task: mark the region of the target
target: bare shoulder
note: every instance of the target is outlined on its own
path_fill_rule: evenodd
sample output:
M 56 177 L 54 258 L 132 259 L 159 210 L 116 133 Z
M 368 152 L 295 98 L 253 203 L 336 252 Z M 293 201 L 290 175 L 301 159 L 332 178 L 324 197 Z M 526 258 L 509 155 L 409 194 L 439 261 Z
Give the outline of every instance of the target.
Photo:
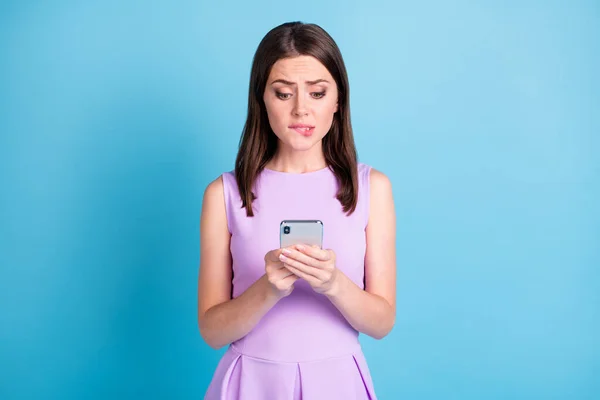
M 370 173 L 370 212 L 369 223 L 382 219 L 389 219 L 390 214 L 394 214 L 394 202 L 391 181 L 387 175 L 380 171 L 374 168 L 371 168 Z
M 209 183 L 206 188 L 204 192 L 204 199 L 211 198 L 209 199 L 220 198 L 224 197 L 223 189 L 224 185 L 222 175 L 220 175 Z
M 372 195 L 383 195 L 391 193 L 392 187 L 391 182 L 387 175 L 380 171 L 374 168 L 371 168 L 370 173 L 370 190 Z
M 202 220 L 205 232 L 219 233 L 227 231 L 227 214 L 225 202 L 225 193 L 224 188 L 223 175 L 220 175 L 210 182 L 205 189 L 202 204 Z

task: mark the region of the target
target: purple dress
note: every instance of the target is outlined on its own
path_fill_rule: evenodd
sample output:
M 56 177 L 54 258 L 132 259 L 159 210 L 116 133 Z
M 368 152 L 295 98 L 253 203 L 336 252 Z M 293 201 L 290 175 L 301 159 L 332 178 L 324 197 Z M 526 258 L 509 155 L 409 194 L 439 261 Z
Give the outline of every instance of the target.
M 278 302 L 247 335 L 230 344 L 217 367 L 204 400 L 300 400 L 329 400 L 376 399 L 372 379 L 358 339 L 358 334 L 326 296 L 315 292 L 305 280 L 298 279 L 291 294 Z M 302 174 L 288 173 L 265 169 L 260 173 L 253 190 L 257 197 L 253 203 L 254 217 L 246 217 L 246 209 L 242 207 L 233 171 L 223 173 L 223 179 L 228 229 L 231 234 L 230 248 L 233 262 L 233 298 L 237 297 L 264 274 L 264 256 L 268 251 L 279 248 L 279 226 L 283 219 L 314 219 L 323 221 L 323 248 L 331 248 L 336 254 L 336 267 L 360 287 L 364 289 L 364 264 L 366 245 L 365 227 L 368 221 L 370 165 L 358 163 L 359 195 L 356 211 L 348 217 L 343 211 L 341 203 L 335 198 L 338 186 L 335 174 L 328 168 Z

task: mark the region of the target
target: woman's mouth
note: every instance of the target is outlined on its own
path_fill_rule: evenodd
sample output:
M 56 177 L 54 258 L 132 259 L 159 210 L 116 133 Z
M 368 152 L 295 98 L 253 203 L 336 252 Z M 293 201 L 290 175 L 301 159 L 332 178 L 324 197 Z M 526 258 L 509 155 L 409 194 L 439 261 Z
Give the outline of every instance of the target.
M 292 129 L 304 136 L 310 136 L 312 135 L 314 131 L 314 127 L 309 127 L 311 128 L 305 127 L 296 127 Z

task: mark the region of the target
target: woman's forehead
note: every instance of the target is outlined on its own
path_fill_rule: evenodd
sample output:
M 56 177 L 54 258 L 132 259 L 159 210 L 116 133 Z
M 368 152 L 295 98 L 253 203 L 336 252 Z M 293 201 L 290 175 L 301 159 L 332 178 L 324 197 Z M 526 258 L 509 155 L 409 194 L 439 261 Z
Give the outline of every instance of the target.
M 285 80 L 292 81 L 298 78 L 315 81 L 319 79 L 324 79 L 330 82 L 332 78 L 331 75 L 325 66 L 317 59 L 311 56 L 299 56 L 297 57 L 279 59 L 273 66 L 270 73 L 270 76 L 275 78 L 274 75 L 282 75 L 281 78 Z

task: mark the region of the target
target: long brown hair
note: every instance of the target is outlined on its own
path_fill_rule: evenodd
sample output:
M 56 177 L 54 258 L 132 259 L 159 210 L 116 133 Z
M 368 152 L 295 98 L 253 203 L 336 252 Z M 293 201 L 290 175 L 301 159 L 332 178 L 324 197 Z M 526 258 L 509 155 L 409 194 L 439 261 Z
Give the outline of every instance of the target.
M 242 207 L 246 207 L 246 216 L 254 216 L 251 202 L 257 198 L 251 190 L 256 178 L 276 152 L 278 139 L 270 127 L 263 97 L 268 77 L 273 66 L 279 59 L 304 55 L 312 56 L 324 65 L 335 80 L 338 91 L 338 110 L 334 115 L 331 129 L 324 137 L 322 143 L 325 160 L 338 180 L 339 188 L 336 197 L 343 206 L 343 211 L 351 215 L 356 208 L 358 196 L 357 152 L 355 147 L 350 118 L 349 97 L 349 87 L 346 69 L 340 50 L 333 39 L 326 31 L 316 24 L 297 22 L 288 22 L 271 29 L 260 42 L 253 59 L 250 79 L 247 117 L 240 140 L 235 166 L 235 175 L 242 203 Z

